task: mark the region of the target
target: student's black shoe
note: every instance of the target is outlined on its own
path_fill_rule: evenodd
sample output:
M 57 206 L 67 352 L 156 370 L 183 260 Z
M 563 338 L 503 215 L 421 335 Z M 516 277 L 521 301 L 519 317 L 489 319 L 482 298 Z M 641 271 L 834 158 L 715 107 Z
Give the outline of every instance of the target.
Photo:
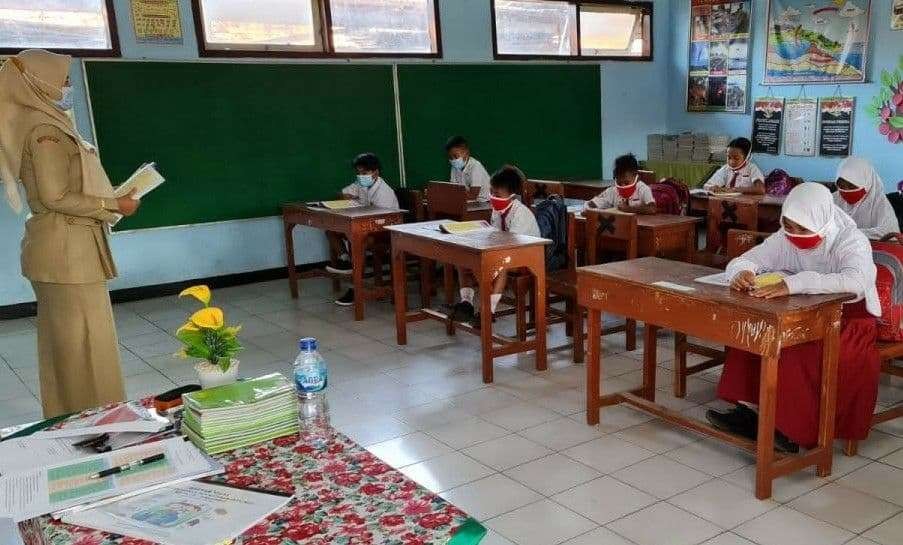
M 354 303 L 354 292 L 353 288 L 348 289 L 344 295 L 338 299 L 335 300 L 335 304 L 341 306 L 352 306 Z
M 350 275 L 352 272 L 352 265 L 350 261 L 346 259 L 338 259 L 335 265 L 330 264 L 326 266 L 326 270 L 331 273 L 336 274 Z
M 758 423 L 756 412 L 738 403 L 733 409 L 725 412 L 721 412 L 710 409 L 706 413 L 707 420 L 716 428 L 752 440 L 756 440 Z
M 458 322 L 469 323 L 474 319 L 475 313 L 473 305 L 466 301 L 460 301 L 452 307 L 451 317 L 452 321 Z
M 800 451 L 799 445 L 790 440 L 790 439 L 781 432 L 776 430 L 774 440 L 774 446 L 776 450 L 786 453 L 795 454 Z

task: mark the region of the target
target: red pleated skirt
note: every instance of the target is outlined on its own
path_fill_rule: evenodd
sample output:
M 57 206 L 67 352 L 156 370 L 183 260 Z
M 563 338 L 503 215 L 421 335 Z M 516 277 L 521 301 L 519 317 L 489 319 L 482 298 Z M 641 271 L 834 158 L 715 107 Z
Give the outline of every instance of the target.
M 880 369 L 880 364 L 876 343 L 877 328 L 876 319 L 867 312 L 863 301 L 843 306 L 839 350 L 835 437 L 842 439 L 861 440 L 867 438 L 876 401 Z M 778 370 L 776 428 L 796 443 L 809 449 L 817 444 L 821 377 L 822 341 L 815 341 L 786 348 L 781 351 Z M 728 349 L 718 391 L 718 396 L 727 401 L 759 404 L 760 356 L 736 349 Z

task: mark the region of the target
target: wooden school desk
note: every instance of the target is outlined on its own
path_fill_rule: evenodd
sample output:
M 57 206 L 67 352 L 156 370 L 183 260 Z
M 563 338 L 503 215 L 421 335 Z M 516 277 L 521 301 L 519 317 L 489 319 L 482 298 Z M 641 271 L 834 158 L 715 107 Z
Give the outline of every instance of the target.
M 588 310 L 587 421 L 592 426 L 599 422 L 601 407 L 626 403 L 674 424 L 756 453 L 757 464 L 755 497 L 765 499 L 772 495 L 772 483 L 775 478 L 816 465 L 819 477 L 830 475 L 832 468 L 839 335 L 842 303 L 854 297 L 848 294 L 792 296 L 769 300 L 759 299 L 722 287 L 696 283 L 693 279 L 721 271 L 696 265 L 653 258 L 640 259 L 578 268 L 578 303 Z M 760 378 L 758 441 L 752 441 L 724 432 L 655 403 L 656 335 L 659 327 L 761 355 L 762 359 Z M 774 444 L 778 362 L 781 348 L 818 340 L 824 341 L 818 446 L 799 456 L 775 455 Z M 628 317 L 645 323 L 644 340 L 643 386 L 632 391 L 601 395 L 601 312 Z M 655 284 L 663 281 L 674 283 L 672 287 Z M 683 286 L 693 290 L 678 290 Z
M 781 211 L 785 198 L 784 196 L 764 195 L 755 195 L 725 196 L 715 195 L 719 198 L 726 200 L 753 202 L 757 203 L 758 209 L 758 218 L 759 226 L 770 226 L 779 225 L 781 215 Z M 691 215 L 702 217 L 706 217 L 708 212 L 708 206 L 709 194 L 691 194 L 687 213 Z
M 691 261 L 696 251 L 696 226 L 702 219 L 697 217 L 665 214 L 647 215 L 637 214 L 637 220 L 638 256 L 677 257 L 687 262 Z M 576 221 L 575 228 L 576 247 L 584 246 L 586 219 L 580 213 L 574 213 Z
M 438 229 L 443 220 L 386 227 L 391 234 L 393 287 L 395 302 L 397 341 L 399 345 L 407 345 L 407 322 L 430 318 L 445 322 L 448 334 L 454 334 L 456 328 L 481 336 L 483 381 L 490 384 L 493 380 L 493 358 L 507 355 L 534 350 L 537 370 L 546 370 L 546 331 L 545 248 L 550 240 L 498 231 L 483 231 L 459 235 L 444 234 Z M 447 315 L 430 308 L 431 295 L 426 283 L 421 281 L 421 309 L 408 313 L 406 283 L 406 254 L 448 263 L 471 270 L 478 281 L 480 323 L 479 328 L 451 321 Z M 525 268 L 535 277 L 536 293 L 536 332 L 533 339 L 521 340 L 493 334 L 490 301 L 492 281 L 496 275 L 515 268 Z M 425 268 L 421 268 L 421 275 L 430 274 Z
M 292 298 L 298 298 L 298 274 L 295 264 L 293 231 L 296 224 L 339 233 L 346 236 L 350 244 L 350 255 L 352 263 L 352 282 L 355 296 L 354 305 L 355 320 L 359 321 L 364 319 L 364 302 L 368 299 L 374 299 L 388 295 L 391 289 L 387 286 L 366 287 L 364 283 L 365 251 L 368 238 L 382 231 L 385 226 L 403 223 L 403 211 L 370 206 L 336 210 L 332 210 L 306 203 L 289 203 L 282 206 L 287 267 Z M 317 271 L 310 276 L 325 276 L 324 272 Z

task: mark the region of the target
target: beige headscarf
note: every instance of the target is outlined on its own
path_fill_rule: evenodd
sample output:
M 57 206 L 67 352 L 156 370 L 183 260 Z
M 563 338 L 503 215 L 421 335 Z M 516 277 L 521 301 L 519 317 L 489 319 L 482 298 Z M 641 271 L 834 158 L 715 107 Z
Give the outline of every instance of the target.
M 83 192 L 88 195 L 106 198 L 113 197 L 113 189 L 92 146 L 81 138 L 72 120 L 54 103 L 62 99 L 62 89 L 68 75 L 71 57 L 34 49 L 23 51 L 7 60 L 0 69 L 0 182 L 4 184 L 7 201 L 17 214 L 22 208 L 18 185 L 22 159 L 27 140 L 32 131 L 39 125 L 53 125 L 73 138 L 79 145 L 82 168 Z

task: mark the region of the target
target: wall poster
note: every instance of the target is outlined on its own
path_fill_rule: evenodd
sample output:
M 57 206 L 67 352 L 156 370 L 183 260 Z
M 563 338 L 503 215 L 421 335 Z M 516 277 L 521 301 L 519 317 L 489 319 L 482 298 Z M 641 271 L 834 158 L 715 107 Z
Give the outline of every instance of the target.
M 903 30 L 903 0 L 894 0 L 892 7 L 891 22 L 891 30 Z
M 749 53 L 751 0 L 691 0 L 689 52 L 689 71 L 687 85 L 687 112 L 724 112 L 745 113 L 748 108 L 749 72 Z
M 820 119 L 819 138 L 819 155 L 831 157 L 845 157 L 851 154 L 853 120 L 853 114 L 855 107 L 855 97 L 828 97 L 819 99 L 819 115 Z
M 754 110 L 752 136 L 752 153 L 780 154 L 784 98 L 764 97 L 755 99 L 753 106 Z
M 818 105 L 816 99 L 802 98 L 786 99 L 784 113 L 784 154 L 790 156 L 816 156 L 817 119 Z
M 131 11 L 133 28 L 137 42 L 145 44 L 179 44 L 183 43 L 183 38 L 178 0 L 131 0 Z
M 764 84 L 801 84 L 805 83 L 828 84 L 864 82 L 866 78 L 866 56 L 868 48 L 869 30 L 870 0 L 769 0 L 767 45 L 765 49 L 765 69 Z

